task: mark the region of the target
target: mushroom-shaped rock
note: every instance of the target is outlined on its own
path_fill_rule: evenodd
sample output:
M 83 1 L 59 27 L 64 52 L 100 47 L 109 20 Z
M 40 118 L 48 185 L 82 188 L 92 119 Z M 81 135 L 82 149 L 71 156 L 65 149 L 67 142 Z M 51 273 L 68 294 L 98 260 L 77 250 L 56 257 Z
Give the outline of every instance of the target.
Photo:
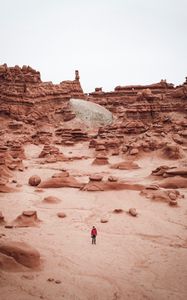
M 177 200 L 174 200 L 170 199 L 169 204 L 171 206 L 177 206 L 178 204 Z
M 38 218 L 37 213 L 36 211 L 29 210 L 27 211 L 23 211 L 21 215 L 20 215 L 14 220 L 13 224 L 17 227 L 32 227 L 39 226 L 37 225 L 41 222 Z
M 34 186 L 38 186 L 40 183 L 41 182 L 41 178 L 37 175 L 34 175 L 30 177 L 28 183 L 30 184 L 28 185 Z
M 102 181 L 103 177 L 104 176 L 97 174 L 99 175 L 96 174 L 92 174 L 94 175 L 90 175 L 89 180 L 92 181 L 98 181 L 96 182 Z
M 136 208 L 130 208 L 129 211 L 128 211 L 131 216 L 136 217 L 138 214 L 136 210 Z
M 109 163 L 108 160 L 107 156 L 105 154 L 99 153 L 101 154 L 97 154 L 96 157 L 92 163 L 92 164 L 97 165 L 105 165 Z
M 53 204 L 61 202 L 61 201 L 58 197 L 52 196 L 47 196 L 49 197 L 45 197 L 42 202 L 47 203 Z
M 40 254 L 36 249 L 29 245 L 23 242 L 10 241 L 6 241 L 4 242 L 0 242 L 0 254 L 4 254 L 7 259 L 9 258 L 13 258 L 15 262 L 16 262 L 26 267 L 31 268 L 36 268 L 40 266 Z

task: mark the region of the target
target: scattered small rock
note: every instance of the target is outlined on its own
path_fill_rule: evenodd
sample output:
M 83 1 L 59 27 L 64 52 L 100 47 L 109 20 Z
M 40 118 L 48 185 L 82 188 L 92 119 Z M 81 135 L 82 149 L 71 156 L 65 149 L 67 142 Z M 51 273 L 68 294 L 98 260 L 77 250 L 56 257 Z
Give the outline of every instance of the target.
M 12 229 L 14 226 L 10 224 L 6 224 L 4 227 L 8 229 Z
M 54 281 L 54 278 L 48 278 L 47 281 L 52 282 Z
M 60 284 L 61 282 L 61 280 L 55 280 L 56 285 L 57 284 Z
M 114 176 L 109 176 L 108 179 L 109 182 L 117 182 L 118 180 L 118 178 Z
M 139 150 L 137 148 L 133 148 L 130 152 L 129 154 L 131 155 L 135 155 L 139 153 Z
M 177 206 L 178 204 L 179 203 L 175 200 L 170 199 L 172 200 L 169 201 L 169 205 L 172 206 Z
M 178 198 L 177 197 L 176 193 L 172 192 L 171 191 L 168 195 L 171 200 L 174 201 Z
M 123 213 L 123 209 L 115 209 L 114 208 L 113 213 L 120 214 L 118 213 Z
M 100 222 L 103 223 L 107 223 L 109 220 L 106 218 L 101 218 Z
M 26 279 L 30 280 L 34 279 L 34 275 L 25 275 L 25 274 L 20 277 Z
M 136 208 L 130 208 L 129 210 L 129 214 L 134 217 L 136 217 L 138 214 L 136 210 Z
M 34 190 L 36 191 L 34 192 L 41 192 L 39 193 L 44 192 L 44 190 L 40 188 L 38 188 Z
M 45 197 L 43 200 L 43 202 L 51 204 L 53 204 L 61 202 L 61 200 L 57 197 L 51 196 L 47 196 L 49 197 Z
M 28 185 L 35 186 L 36 186 L 40 184 L 41 180 L 42 179 L 38 176 L 36 175 L 34 175 L 30 177 L 28 183 L 30 184 Z
M 63 212 L 58 212 L 57 215 L 59 218 L 65 218 L 66 216 L 67 215 Z
M 21 185 L 23 184 L 17 184 L 16 187 L 18 187 L 18 188 L 23 186 Z

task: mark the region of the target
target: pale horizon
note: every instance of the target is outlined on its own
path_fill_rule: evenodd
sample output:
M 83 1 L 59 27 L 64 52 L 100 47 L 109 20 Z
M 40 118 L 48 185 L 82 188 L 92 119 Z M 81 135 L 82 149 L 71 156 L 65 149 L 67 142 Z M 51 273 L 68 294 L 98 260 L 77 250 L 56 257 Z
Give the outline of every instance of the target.
M 81 84 L 84 92 L 92 92 L 97 87 L 102 87 L 106 91 L 112 91 L 116 85 L 151 84 L 165 79 L 170 83 L 177 85 L 184 83 L 187 72 L 187 2 L 183 0 L 178 1 L 174 0 L 155 1 L 151 0 L 104 0 L 100 1 L 72 0 L 43 0 L 39 1 L 21 0 L 0 0 L 1 7 L 0 30 L 1 36 L 0 63 L 10 66 L 19 65 L 28 65 L 40 72 L 43 81 L 51 81 L 56 84 L 64 80 L 73 80 L 75 69 L 79 70 Z

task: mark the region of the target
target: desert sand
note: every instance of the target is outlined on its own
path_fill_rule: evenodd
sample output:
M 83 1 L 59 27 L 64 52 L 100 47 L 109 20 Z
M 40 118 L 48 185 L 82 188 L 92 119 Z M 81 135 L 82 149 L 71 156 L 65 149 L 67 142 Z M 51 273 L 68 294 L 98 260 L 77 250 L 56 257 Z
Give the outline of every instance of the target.
M 173 207 L 162 201 L 148 199 L 141 195 L 139 191 L 133 190 L 101 191 L 89 192 L 70 187 L 41 189 L 28 184 L 29 176 L 38 175 L 44 180 L 63 169 L 67 171 L 79 181 L 85 183 L 89 181 L 89 174 L 102 174 L 104 178 L 111 175 L 132 182 L 148 185 L 155 181 L 150 176 L 152 170 L 161 165 L 176 165 L 173 161 L 159 158 L 153 153 L 139 158 L 135 161 L 140 167 L 139 169 L 125 170 L 114 169 L 107 165 L 92 165 L 93 159 L 93 149 L 88 148 L 87 142 L 68 147 L 58 146 L 64 155 L 75 156 L 86 155 L 87 159 L 40 164 L 39 155 L 43 147 L 39 145 L 25 145 L 26 158 L 23 162 L 27 168 L 22 172 L 14 171 L 13 179 L 18 182 L 8 184 L 13 187 L 20 183 L 19 191 L 12 193 L 0 193 L 0 208 L 3 212 L 6 224 L 11 224 L 14 219 L 24 211 L 30 210 L 37 211 L 37 216 L 40 221 L 36 227 L 20 227 L 6 228 L 1 225 L 1 236 L 0 241 L 7 240 L 26 242 L 39 251 L 41 256 L 41 266 L 36 270 L 27 268 L 17 271 L 0 270 L 1 300 L 15 299 L 22 300 L 43 299 L 50 300 L 57 299 L 80 300 L 148 299 L 155 300 L 184 300 L 187 296 L 187 239 L 186 235 L 187 225 L 187 189 L 178 189 L 184 197 L 179 200 L 177 206 Z M 91 244 L 90 232 L 93 225 L 97 227 L 98 233 L 96 246 Z M 42 200 L 49 196 L 54 196 L 61 200 L 56 203 L 48 203 Z M 112 156 L 108 158 L 110 164 L 119 163 L 123 157 Z M 132 217 L 127 211 L 132 207 L 136 208 L 138 213 L 137 217 Z M 66 217 L 60 218 L 56 215 L 60 212 L 64 212 Z M 122 213 L 113 213 L 114 209 L 122 209 Z M 101 223 L 101 219 L 106 219 L 107 223 Z

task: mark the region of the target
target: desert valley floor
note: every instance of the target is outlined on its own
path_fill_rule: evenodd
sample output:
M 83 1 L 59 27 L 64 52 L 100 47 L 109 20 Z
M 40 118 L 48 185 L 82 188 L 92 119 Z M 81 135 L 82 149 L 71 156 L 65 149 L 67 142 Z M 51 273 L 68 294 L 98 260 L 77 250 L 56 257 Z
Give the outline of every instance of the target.
M 90 174 L 101 174 L 105 180 L 111 175 L 126 181 L 145 185 L 149 185 L 158 180 L 150 176 L 152 170 L 162 165 L 173 166 L 178 166 L 179 161 L 162 159 L 154 152 L 137 158 L 136 162 L 141 168 L 128 170 L 111 169 L 110 165 L 124 160 L 123 155 L 117 156 L 109 156 L 109 165 L 92 165 L 93 159 L 93 149 L 89 149 L 88 143 L 84 142 L 71 146 L 58 146 L 64 155 L 77 157 L 82 156 L 86 158 L 52 163 L 42 163 L 38 157 L 43 147 L 42 145 L 24 145 L 26 158 L 23 162 L 25 168 L 23 172 L 15 171 L 10 186 L 19 186 L 19 191 L 10 193 L 0 193 L 0 208 L 8 225 L 24 211 L 34 210 L 41 221 L 35 227 L 20 227 L 14 226 L 10 228 L 0 227 L 0 240 L 13 240 L 26 242 L 38 250 L 41 256 L 41 266 L 36 270 L 25 268 L 15 271 L 10 264 L 10 269 L 0 270 L 0 300 L 31 300 L 38 299 L 53 300 L 57 299 L 80 300 L 101 300 L 129 299 L 140 300 L 144 299 L 157 300 L 185 300 L 187 295 L 187 188 L 178 189 L 182 196 L 178 201 L 178 205 L 174 206 L 168 205 L 167 201 L 153 200 L 149 199 L 136 190 L 127 189 L 112 191 L 86 191 L 75 188 L 66 187 L 58 188 L 39 188 L 28 185 L 29 176 L 38 175 L 44 180 L 63 169 L 79 181 L 84 183 L 88 182 Z M 97 245 L 91 245 L 90 230 L 94 224 L 98 230 Z M 57 203 L 48 203 L 42 200 L 48 196 L 53 196 L 62 200 Z M 135 218 L 128 213 L 130 208 L 136 208 L 138 214 Z M 60 218 L 56 215 L 60 212 L 65 212 L 66 218 Z M 114 209 L 121 209 L 120 213 L 115 213 Z

